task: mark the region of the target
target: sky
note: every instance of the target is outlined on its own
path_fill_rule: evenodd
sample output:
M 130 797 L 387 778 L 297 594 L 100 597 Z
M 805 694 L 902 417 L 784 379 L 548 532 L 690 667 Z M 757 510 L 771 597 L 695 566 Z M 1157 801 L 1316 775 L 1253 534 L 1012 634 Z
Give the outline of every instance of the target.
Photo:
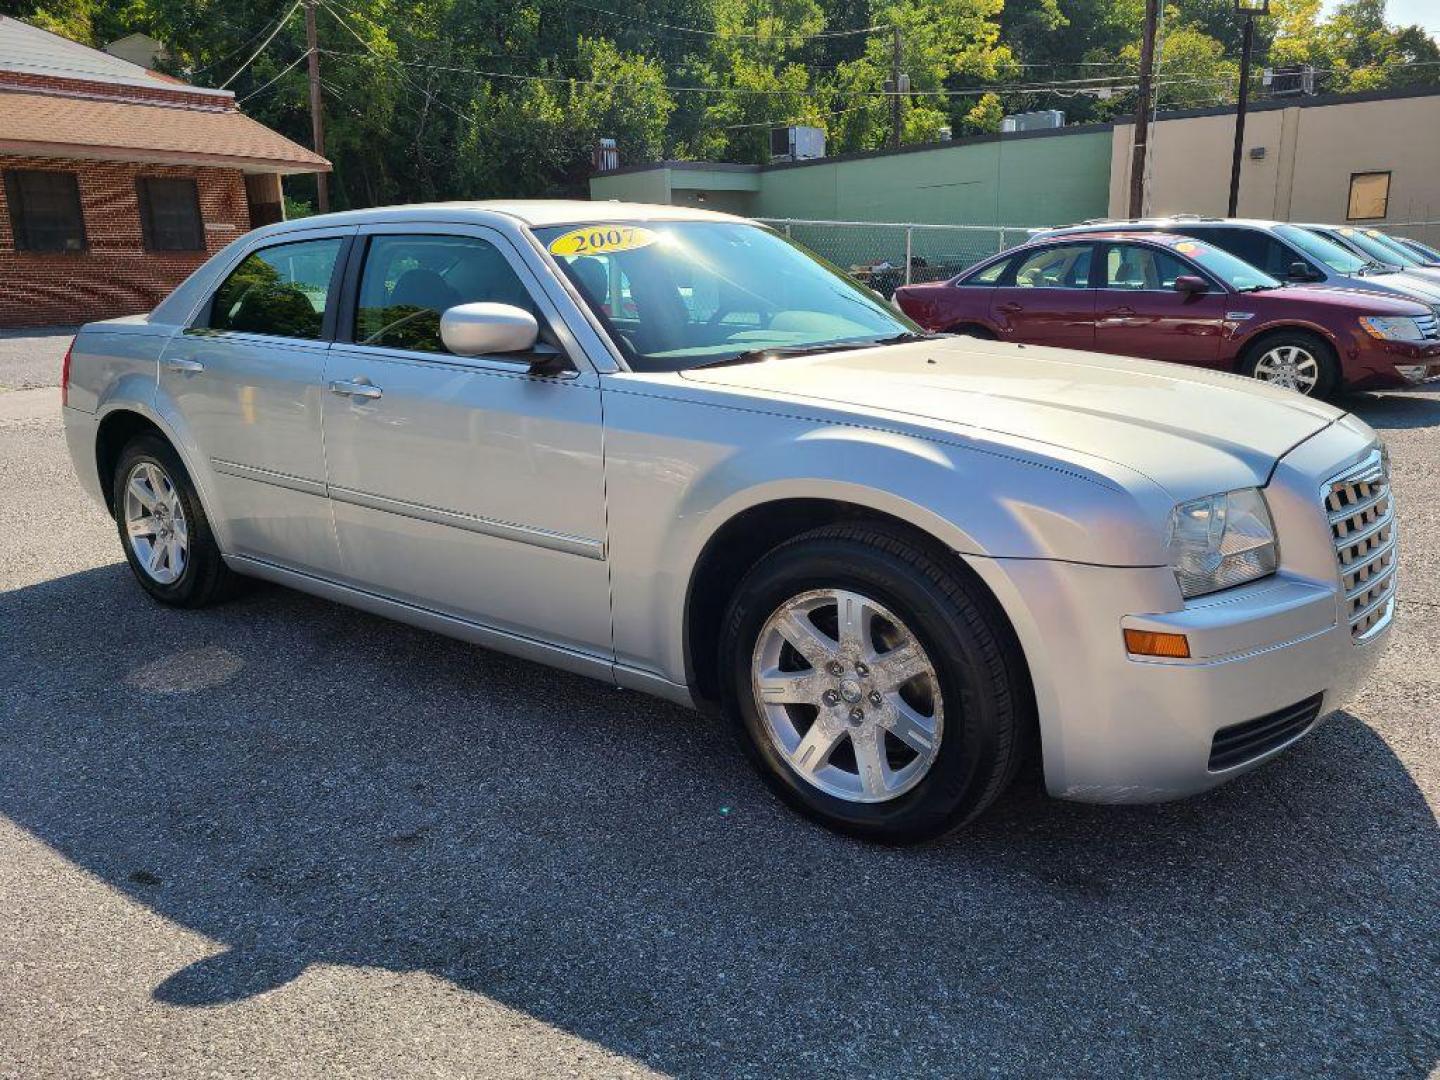
M 1392 24 L 1405 25 L 1419 24 L 1427 29 L 1432 36 L 1440 37 L 1440 0 L 1387 0 L 1387 21 Z M 1327 13 L 1339 5 L 1340 0 L 1325 0 L 1324 9 Z

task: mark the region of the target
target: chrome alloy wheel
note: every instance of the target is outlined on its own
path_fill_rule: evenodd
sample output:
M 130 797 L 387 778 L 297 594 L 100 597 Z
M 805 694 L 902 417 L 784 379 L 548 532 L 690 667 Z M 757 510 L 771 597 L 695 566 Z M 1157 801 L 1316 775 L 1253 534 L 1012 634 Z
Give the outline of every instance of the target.
M 126 481 L 123 512 L 126 531 L 137 561 L 150 578 L 162 585 L 172 584 L 182 576 L 188 560 L 188 528 L 182 505 L 174 485 L 161 467 L 151 462 L 141 461 L 132 468 Z
M 1273 348 L 1264 353 L 1255 364 L 1254 378 L 1308 395 L 1313 393 L 1320 379 L 1320 366 L 1316 357 L 1302 347 L 1294 345 L 1281 345 Z
M 809 783 L 831 795 L 851 802 L 876 803 L 894 799 L 917 785 L 936 761 L 943 734 L 943 705 L 937 670 L 913 633 L 885 607 L 856 592 L 826 589 L 805 592 L 788 600 L 771 615 L 761 629 L 752 658 L 752 684 L 756 706 L 772 744 L 792 768 Z

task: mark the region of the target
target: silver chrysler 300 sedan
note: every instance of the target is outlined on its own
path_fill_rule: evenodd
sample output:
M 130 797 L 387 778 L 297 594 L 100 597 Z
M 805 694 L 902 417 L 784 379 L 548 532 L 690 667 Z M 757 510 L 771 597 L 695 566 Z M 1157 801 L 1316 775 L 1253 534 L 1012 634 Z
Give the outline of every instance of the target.
M 1203 791 L 1273 757 L 1346 702 L 1376 663 L 1394 613 L 1396 540 L 1386 454 L 1370 427 L 1331 406 L 1235 377 L 1150 362 L 922 333 L 876 297 L 764 227 L 724 215 L 656 206 L 554 201 L 417 206 L 329 215 L 258 229 L 221 251 L 149 315 L 93 324 L 79 333 L 66 366 L 64 421 L 78 476 L 113 515 L 137 581 L 160 602 L 195 607 L 221 598 L 241 576 L 261 578 L 728 716 L 768 783 L 791 804 L 837 829 L 895 842 L 934 836 L 974 818 L 1035 751 L 1053 795 L 1093 801 L 1157 801 Z

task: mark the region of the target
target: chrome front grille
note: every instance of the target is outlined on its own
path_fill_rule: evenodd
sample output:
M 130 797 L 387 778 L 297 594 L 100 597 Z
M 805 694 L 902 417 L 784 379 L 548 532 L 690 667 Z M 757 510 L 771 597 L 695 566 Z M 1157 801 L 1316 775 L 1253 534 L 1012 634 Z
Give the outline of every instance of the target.
M 1435 340 L 1440 339 L 1440 319 L 1433 313 L 1416 317 L 1416 322 L 1423 338 L 1427 340 Z
M 1322 490 L 1336 554 L 1352 638 L 1357 643 L 1380 631 L 1393 616 L 1397 579 L 1398 560 L 1397 535 L 1387 462 L 1378 449 L 1363 462 L 1329 481 Z

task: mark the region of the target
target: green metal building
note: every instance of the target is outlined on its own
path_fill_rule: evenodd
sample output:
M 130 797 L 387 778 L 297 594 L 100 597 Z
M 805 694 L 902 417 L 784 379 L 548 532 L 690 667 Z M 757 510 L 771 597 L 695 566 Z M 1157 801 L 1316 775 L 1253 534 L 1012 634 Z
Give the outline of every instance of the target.
M 761 166 L 718 163 L 667 161 L 626 167 L 591 177 L 591 198 L 699 206 L 755 217 L 936 224 L 1007 225 L 1052 225 L 1103 216 L 1108 212 L 1113 132 L 1107 124 L 982 136 L 904 148 Z

